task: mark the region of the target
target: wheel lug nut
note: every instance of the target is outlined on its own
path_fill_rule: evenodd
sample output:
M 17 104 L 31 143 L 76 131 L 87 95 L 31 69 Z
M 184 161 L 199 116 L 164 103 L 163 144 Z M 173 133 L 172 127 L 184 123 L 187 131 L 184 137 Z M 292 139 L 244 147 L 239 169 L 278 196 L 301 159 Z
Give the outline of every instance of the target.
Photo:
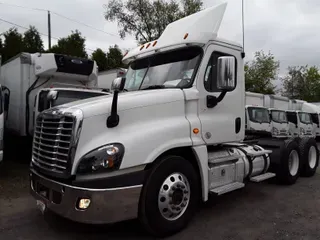
M 178 211 L 182 210 L 178 207 L 175 209 Z
M 184 194 L 188 194 L 188 191 L 186 190 L 184 190 Z
M 182 202 L 181 207 L 184 207 L 187 206 L 183 203 Z
M 189 199 L 186 197 L 185 196 L 184 201 L 187 201 Z
M 180 187 L 183 189 L 185 189 L 185 186 L 183 185 Z

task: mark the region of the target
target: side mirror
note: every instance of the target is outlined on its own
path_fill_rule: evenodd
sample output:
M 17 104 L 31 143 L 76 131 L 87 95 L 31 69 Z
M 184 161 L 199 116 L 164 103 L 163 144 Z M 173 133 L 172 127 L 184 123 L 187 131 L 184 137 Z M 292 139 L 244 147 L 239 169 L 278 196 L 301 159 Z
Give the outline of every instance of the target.
M 217 68 L 217 88 L 220 90 L 227 91 L 233 91 L 236 85 L 236 61 L 235 57 L 229 56 L 218 57 Z
M 50 90 L 47 95 L 47 100 L 50 102 L 57 99 L 58 95 L 58 92 L 54 90 Z
M 124 89 L 125 79 L 126 78 L 119 78 L 121 77 L 114 79 L 111 86 L 111 90 L 114 91 L 122 91 Z

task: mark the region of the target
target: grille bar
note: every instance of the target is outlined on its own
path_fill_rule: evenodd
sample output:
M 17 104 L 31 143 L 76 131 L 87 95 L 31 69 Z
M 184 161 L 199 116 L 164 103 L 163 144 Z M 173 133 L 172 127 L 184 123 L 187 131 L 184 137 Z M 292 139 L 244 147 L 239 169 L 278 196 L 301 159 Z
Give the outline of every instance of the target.
M 71 146 L 73 130 L 75 122 L 75 118 L 70 116 L 58 115 L 60 116 L 46 114 L 45 119 L 42 114 L 37 118 L 34 135 L 33 150 L 33 163 L 41 169 L 52 172 L 63 174 L 67 174 L 70 159 L 69 157 Z

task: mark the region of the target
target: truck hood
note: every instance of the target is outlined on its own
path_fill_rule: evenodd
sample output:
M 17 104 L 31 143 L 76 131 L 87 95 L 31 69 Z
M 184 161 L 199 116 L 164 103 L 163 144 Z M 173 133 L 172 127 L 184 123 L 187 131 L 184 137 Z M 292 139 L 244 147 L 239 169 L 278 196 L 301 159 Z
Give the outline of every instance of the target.
M 134 108 L 140 108 L 149 106 L 153 105 L 164 104 L 172 102 L 184 100 L 184 92 L 180 89 L 174 89 L 169 89 L 145 90 L 142 91 L 126 92 L 119 93 L 118 98 L 118 103 L 117 108 L 118 112 L 119 112 Z M 74 102 L 62 105 L 56 108 L 61 109 L 66 112 L 70 109 L 79 109 L 83 112 L 83 117 L 86 118 L 98 115 L 107 114 L 111 113 L 111 107 L 113 99 L 113 94 L 109 95 L 87 99 Z

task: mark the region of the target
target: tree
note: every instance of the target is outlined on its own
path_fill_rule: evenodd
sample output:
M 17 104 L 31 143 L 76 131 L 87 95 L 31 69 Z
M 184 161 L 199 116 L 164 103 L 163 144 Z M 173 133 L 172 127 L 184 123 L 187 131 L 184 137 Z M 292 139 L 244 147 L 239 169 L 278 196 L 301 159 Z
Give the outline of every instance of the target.
M 320 101 L 320 78 L 319 69 L 314 66 L 310 67 L 306 66 L 288 66 L 288 72 L 286 76 L 281 79 L 282 80 L 283 90 L 282 95 L 295 99 L 300 99 L 308 101 Z
M 3 56 L 2 57 L 3 54 L 3 44 L 1 36 L 0 38 L 0 57 L 2 60 Z M 1 67 L 1 62 L 3 61 L 0 61 L 0 65 Z
M 18 32 L 16 28 L 10 28 L 10 29 L 2 35 L 4 35 L 3 52 L 2 50 L 3 56 L 2 62 L 3 61 L 4 62 L 13 57 L 21 52 L 22 52 L 23 46 L 23 40 L 22 35 Z
M 122 62 L 123 55 L 121 51 L 117 45 L 112 46 L 108 48 L 110 49 L 109 50 L 107 54 L 107 69 L 112 69 L 121 67 L 125 67 L 125 66 Z
M 37 29 L 34 26 L 30 26 L 28 30 L 24 33 L 23 42 L 23 51 L 31 53 L 40 52 L 42 52 L 44 49 L 42 40 L 40 34 Z
M 105 7 L 106 10 L 105 15 L 106 20 L 111 21 L 117 21 L 118 25 L 120 29 L 119 33 L 121 38 L 125 38 L 126 34 L 134 34 L 136 39 L 140 44 L 158 39 L 168 24 L 183 17 L 199 11 L 202 9 L 203 3 L 201 0 L 182 0 L 180 5 L 178 0 L 172 0 L 169 2 L 165 0 L 157 0 L 153 1 L 149 0 L 129 0 L 125 1 L 121 0 L 111 0 Z
M 97 62 L 98 68 L 99 71 L 103 71 L 107 69 L 107 54 L 101 49 L 99 48 L 95 50 L 92 54 L 92 60 L 95 60 Z
M 275 87 L 272 82 L 276 79 L 279 67 L 279 62 L 275 60 L 274 55 L 270 53 L 266 54 L 261 50 L 255 53 L 254 59 L 250 62 L 246 63 L 244 68 L 245 72 L 245 85 L 246 91 L 248 91 L 266 94 L 275 94 Z
M 72 34 L 64 38 L 59 39 L 57 45 L 52 46 L 52 48 L 47 52 L 59 53 L 77 57 L 88 58 L 87 54 L 85 50 L 85 43 L 86 39 L 81 34 L 78 30 L 72 31 Z

